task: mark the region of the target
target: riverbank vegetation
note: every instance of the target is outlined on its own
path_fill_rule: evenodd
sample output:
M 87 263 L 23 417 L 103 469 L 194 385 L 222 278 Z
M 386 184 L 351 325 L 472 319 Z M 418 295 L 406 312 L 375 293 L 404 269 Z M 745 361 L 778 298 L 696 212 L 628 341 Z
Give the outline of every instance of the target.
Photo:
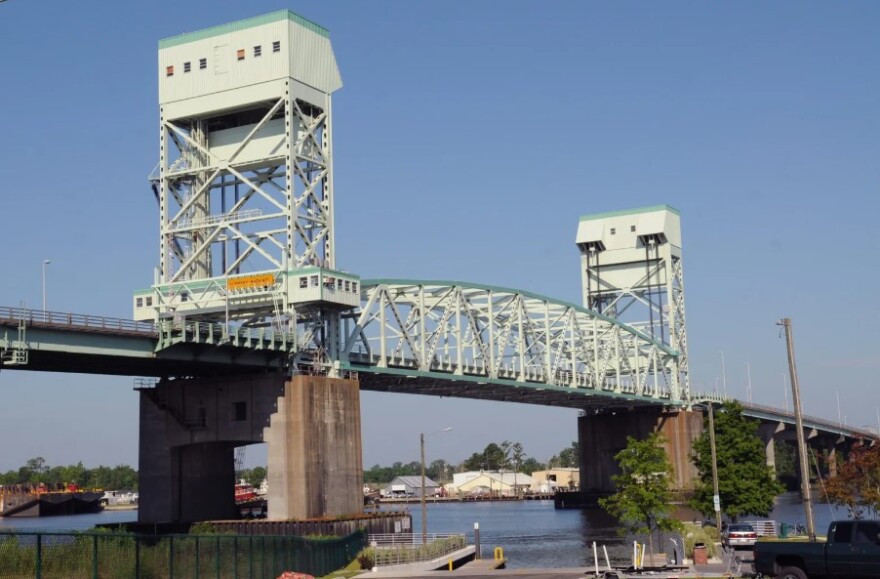
M 74 483 L 81 488 L 89 489 L 138 490 L 138 478 L 137 471 L 128 465 L 118 465 L 114 467 L 100 466 L 93 468 L 87 468 L 80 462 L 74 465 L 62 466 L 50 466 L 43 457 L 36 457 L 27 461 L 25 465 L 16 470 L 11 470 L 5 473 L 0 473 L 0 485 L 29 484 L 36 485 L 40 483 L 51 484 Z
M 474 452 L 465 460 L 455 464 L 442 459 L 435 460 L 426 466 L 426 477 L 442 484 L 451 481 L 453 473 L 457 472 L 487 470 L 500 471 L 515 471 L 530 475 L 536 471 L 552 468 L 578 468 L 579 448 L 577 442 L 572 442 L 570 446 L 553 455 L 546 464 L 528 455 L 523 444 L 518 442 L 504 441 L 500 443 L 490 442 L 482 451 Z M 378 485 L 387 483 L 399 476 L 419 476 L 421 472 L 420 462 L 413 461 L 408 463 L 396 462 L 389 466 L 375 465 L 364 471 L 364 483 Z

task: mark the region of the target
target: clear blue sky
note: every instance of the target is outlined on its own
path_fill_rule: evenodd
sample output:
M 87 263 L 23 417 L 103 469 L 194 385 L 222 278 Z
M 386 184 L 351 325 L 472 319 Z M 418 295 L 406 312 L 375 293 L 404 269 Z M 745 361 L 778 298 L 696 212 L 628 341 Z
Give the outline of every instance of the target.
M 805 412 L 837 419 L 836 391 L 848 424 L 877 425 L 879 355 L 873 345 L 880 325 L 877 221 L 880 214 L 880 3 L 870 2 L 330 2 L 326 1 L 54 2 L 11 0 L 0 4 L 0 172 L 4 249 L 0 305 L 40 307 L 41 262 L 48 257 L 48 309 L 129 317 L 132 289 L 148 286 L 157 257 L 157 208 L 145 178 L 157 162 L 157 41 L 162 38 L 288 7 L 329 28 L 345 86 L 334 96 L 337 258 L 340 266 L 364 276 L 457 279 L 526 289 L 572 301 L 579 301 L 579 261 L 573 238 L 581 214 L 667 202 L 682 212 L 692 388 L 710 391 L 721 374 L 719 350 L 725 353 L 729 393 L 745 396 L 745 363 L 751 362 L 755 402 L 782 405 L 785 350 L 774 322 L 783 315 L 793 318 Z M 40 454 L 54 465 L 82 459 L 87 466 L 137 462 L 137 397 L 128 378 L 40 374 L 5 370 L 0 375 L 0 471 Z M 453 426 L 454 432 L 431 438 L 428 457 L 458 461 L 492 441 L 522 441 L 528 454 L 543 461 L 576 438 L 576 412 L 505 404 L 365 393 L 363 397 L 364 463 L 418 460 L 418 432 Z

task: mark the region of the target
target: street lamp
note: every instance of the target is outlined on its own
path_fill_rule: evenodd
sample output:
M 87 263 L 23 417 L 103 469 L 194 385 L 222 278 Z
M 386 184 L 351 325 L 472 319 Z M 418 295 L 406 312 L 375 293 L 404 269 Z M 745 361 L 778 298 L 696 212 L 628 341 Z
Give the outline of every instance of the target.
M 425 440 L 426 436 L 430 436 L 435 434 L 452 431 L 452 426 L 426 434 L 421 432 L 420 436 L 421 464 L 421 512 L 422 520 L 421 524 L 422 528 L 422 545 L 426 545 L 427 541 L 427 519 L 425 473 Z
M 747 375 L 747 400 L 750 404 L 752 401 L 752 390 L 750 372 L 750 363 L 746 361 Z
M 48 259 L 44 259 L 42 263 L 42 309 L 45 313 L 47 309 L 46 300 L 46 266 L 52 262 Z
M 722 372 L 722 380 L 723 390 L 725 398 L 727 397 L 726 378 L 725 359 L 723 351 L 718 351 L 721 358 Z

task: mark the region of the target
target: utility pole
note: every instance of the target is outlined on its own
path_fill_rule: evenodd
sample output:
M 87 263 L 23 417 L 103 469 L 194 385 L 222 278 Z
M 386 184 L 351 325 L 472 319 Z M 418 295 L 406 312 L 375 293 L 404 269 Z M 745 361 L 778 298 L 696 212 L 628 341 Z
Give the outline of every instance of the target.
M 716 528 L 721 532 L 721 520 L 720 497 L 717 464 L 716 443 L 715 436 L 713 403 L 711 401 L 708 403 L 709 409 L 709 429 L 712 467 L 713 489 L 714 493 L 713 498 L 713 503 L 716 516 Z
M 799 388 L 790 318 L 784 318 L 776 324 L 784 326 L 787 348 L 789 368 L 793 397 L 793 406 L 796 422 L 797 435 L 800 463 L 800 472 L 802 480 L 802 497 L 805 513 L 808 534 L 810 542 L 815 542 L 816 537 L 813 517 L 811 495 L 810 491 L 808 458 L 803 425 L 802 410 Z
M 426 490 L 425 485 L 426 481 L 425 448 L 425 437 L 424 433 L 420 433 L 421 465 L 421 515 L 422 519 L 421 523 L 422 531 L 422 544 L 424 547 L 427 543 L 427 517 L 426 498 L 425 494 Z

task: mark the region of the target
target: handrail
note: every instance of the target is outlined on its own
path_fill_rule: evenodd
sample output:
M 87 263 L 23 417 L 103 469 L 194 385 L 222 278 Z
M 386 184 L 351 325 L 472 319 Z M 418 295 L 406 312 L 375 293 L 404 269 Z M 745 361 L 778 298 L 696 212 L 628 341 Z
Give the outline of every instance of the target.
M 21 308 L 0 307 L 0 321 L 19 322 L 23 320 L 29 325 L 62 328 L 73 328 L 104 332 L 124 332 L 153 337 L 158 334 L 152 322 L 62 312 L 58 312 Z

